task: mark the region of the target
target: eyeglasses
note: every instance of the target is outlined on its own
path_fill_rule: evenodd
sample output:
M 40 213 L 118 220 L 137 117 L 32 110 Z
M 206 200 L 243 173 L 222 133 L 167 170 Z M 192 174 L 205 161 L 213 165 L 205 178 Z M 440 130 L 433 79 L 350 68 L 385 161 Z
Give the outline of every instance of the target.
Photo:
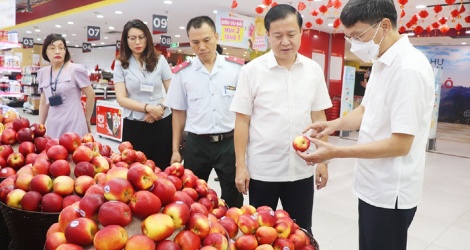
M 144 36 L 129 36 L 128 39 L 130 42 L 135 43 L 138 39 L 140 42 L 144 42 L 146 41 L 146 37 Z
M 62 52 L 66 50 L 65 47 L 51 47 L 53 46 L 49 47 L 48 46 L 47 50 L 53 52 L 55 52 L 57 50 L 60 52 Z
M 349 37 L 345 35 L 345 40 L 349 42 L 350 44 L 352 41 L 353 40 L 362 42 L 361 38 L 359 37 L 361 37 L 367 32 L 383 20 L 380 20 L 375 23 L 375 24 L 371 26 L 359 35 L 358 36 L 350 37 Z

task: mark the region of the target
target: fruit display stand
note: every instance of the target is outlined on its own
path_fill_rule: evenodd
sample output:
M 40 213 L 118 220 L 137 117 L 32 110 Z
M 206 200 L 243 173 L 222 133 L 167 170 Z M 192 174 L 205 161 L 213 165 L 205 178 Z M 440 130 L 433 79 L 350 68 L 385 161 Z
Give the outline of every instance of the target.
M 0 209 L 0 249 L 9 249 L 10 241 L 11 243 L 11 238 L 9 234 L 8 229 L 6 225 L 3 214 Z M 1 182 L 6 178 L 0 178 L 0 182 Z

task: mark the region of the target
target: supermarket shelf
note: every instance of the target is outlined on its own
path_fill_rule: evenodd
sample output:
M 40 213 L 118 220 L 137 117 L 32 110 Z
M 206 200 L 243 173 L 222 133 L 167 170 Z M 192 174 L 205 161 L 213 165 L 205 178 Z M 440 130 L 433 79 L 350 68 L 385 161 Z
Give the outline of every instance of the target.
M 0 42 L 0 50 L 15 48 L 17 48 L 21 47 L 21 44 L 20 43 L 10 42 Z
M 16 72 L 20 72 L 22 71 L 21 68 L 11 67 L 0 67 L 0 73 L 7 72 L 5 73 Z

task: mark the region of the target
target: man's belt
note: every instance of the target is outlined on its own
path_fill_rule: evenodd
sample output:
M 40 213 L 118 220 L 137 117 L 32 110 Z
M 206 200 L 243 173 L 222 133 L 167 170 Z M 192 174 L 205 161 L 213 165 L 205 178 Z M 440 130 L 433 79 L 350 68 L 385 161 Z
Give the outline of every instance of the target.
M 197 134 L 190 132 L 187 133 L 190 135 L 191 135 L 208 139 L 211 142 L 217 142 L 222 141 L 225 139 L 231 138 L 234 136 L 234 132 L 233 130 L 231 131 L 226 133 L 212 134 Z

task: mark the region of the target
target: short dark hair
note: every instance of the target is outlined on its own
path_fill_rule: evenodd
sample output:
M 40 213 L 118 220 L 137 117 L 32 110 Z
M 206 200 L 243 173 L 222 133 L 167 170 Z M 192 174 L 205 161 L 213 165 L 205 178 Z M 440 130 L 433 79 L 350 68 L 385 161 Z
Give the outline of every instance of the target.
M 213 31 L 216 32 L 216 29 L 214 21 L 209 17 L 207 16 L 199 16 L 191 19 L 188 23 L 186 29 L 188 37 L 189 35 L 189 31 L 191 28 L 195 28 L 196 29 L 201 28 L 204 23 L 205 23 L 210 26 Z
M 70 52 L 69 52 L 67 47 L 65 38 L 61 37 L 63 36 L 59 34 L 49 34 L 44 40 L 42 48 L 42 56 L 45 61 L 50 62 L 50 60 L 47 55 L 47 52 L 48 46 L 55 42 L 59 40 L 63 42 L 65 50 L 65 55 L 64 62 L 68 62 L 71 59 Z
M 393 28 L 397 28 L 397 12 L 393 0 L 350 0 L 344 7 L 341 13 L 340 19 L 342 23 L 345 27 L 350 27 L 359 22 L 368 23 L 366 24 L 373 25 L 385 18 L 388 18 L 391 22 Z
M 264 19 L 264 24 L 265 28 L 269 33 L 271 22 L 284 19 L 288 17 L 290 15 L 296 15 L 297 19 L 297 22 L 300 30 L 302 27 L 303 20 L 300 14 L 293 6 L 286 4 L 279 4 L 274 7 L 271 8 L 267 13 Z
M 132 52 L 129 46 L 128 39 L 128 33 L 131 28 L 135 28 L 143 31 L 144 35 L 146 39 L 146 47 L 142 53 L 141 59 L 145 62 L 146 70 L 150 72 L 154 70 L 158 62 L 159 55 L 155 52 L 152 35 L 150 32 L 148 27 L 141 20 L 137 19 L 134 19 L 127 22 L 124 26 L 123 31 L 121 37 L 121 42 L 119 60 L 123 68 L 127 69 L 129 65 L 129 59 L 132 55 Z
M 216 51 L 220 54 L 222 55 L 223 53 L 223 49 L 220 44 L 217 44 Z

